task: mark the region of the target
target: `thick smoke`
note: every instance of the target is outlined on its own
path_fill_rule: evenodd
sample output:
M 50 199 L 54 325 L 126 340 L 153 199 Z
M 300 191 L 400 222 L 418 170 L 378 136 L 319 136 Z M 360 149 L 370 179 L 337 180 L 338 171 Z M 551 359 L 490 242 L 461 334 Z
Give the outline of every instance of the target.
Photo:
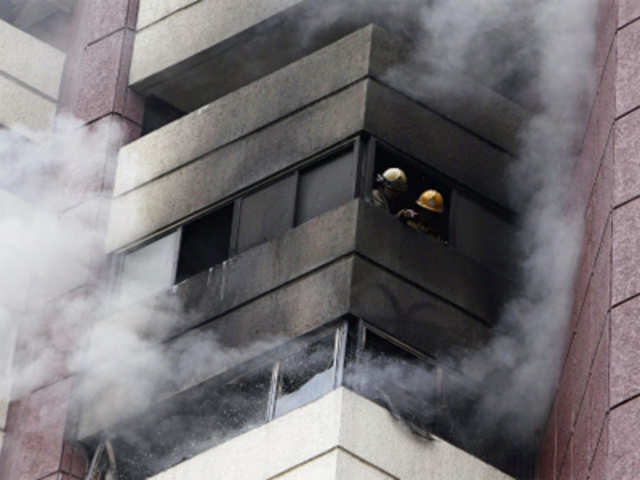
M 447 363 L 455 369 L 448 375 L 459 381 L 448 401 L 452 407 L 465 409 L 469 398 L 467 388 L 472 380 L 482 393 L 474 397 L 473 412 L 457 434 L 472 443 L 478 432 L 488 439 L 503 437 L 518 446 L 531 447 L 546 417 L 564 351 L 573 290 L 573 280 L 581 243 L 582 218 L 569 207 L 570 173 L 577 154 L 575 149 L 585 128 L 584 112 L 594 80 L 595 23 L 598 4 L 597 0 L 541 1 L 472 0 L 463 2 L 437 1 L 420 9 L 423 31 L 414 45 L 412 65 L 425 65 L 425 76 L 417 85 L 412 75 L 408 91 L 432 90 L 457 102 L 472 104 L 474 99 L 459 96 L 465 77 L 499 92 L 523 106 L 530 114 L 517 133 L 517 158 L 508 173 L 508 190 L 512 204 L 520 216 L 517 251 L 519 256 L 519 292 L 503 306 L 495 337 L 482 350 L 447 359 Z M 412 384 L 406 391 L 423 392 L 434 409 L 425 415 L 441 415 L 432 378 L 421 377 L 410 369 L 401 369 Z M 388 78 L 401 83 L 404 69 L 400 66 L 387 73 Z M 397 365 L 389 365 L 389 379 L 402 375 Z
M 275 338 L 264 338 L 241 350 L 223 347 L 212 332 L 185 335 L 169 345 L 162 342 L 186 314 L 179 300 L 172 298 L 162 303 L 140 301 L 140 292 L 153 292 L 154 265 L 147 266 L 148 285 L 143 277 L 127 284 L 127 291 L 120 290 L 111 283 L 112 259 L 105 254 L 104 241 L 110 202 L 108 168 L 124 135 L 115 122 L 84 128 L 80 121 L 67 117 L 59 117 L 54 132 L 39 133 L 18 128 L 0 131 L 0 263 L 3 267 L 3 280 L 0 292 L 0 369 L 12 365 L 0 378 L 0 402 L 10 390 L 10 398 L 16 399 L 34 390 L 72 376 L 74 383 L 74 407 L 92 406 L 81 417 L 90 424 L 111 425 L 146 408 L 152 400 L 199 383 L 210 375 L 213 365 L 218 371 L 270 349 L 282 342 Z M 177 461 L 196 447 L 187 443 L 177 452 L 171 452 Z M 128 311 L 135 302 L 135 317 L 118 313 Z M 173 424 L 172 430 L 176 435 L 179 429 Z
M 584 128 L 583 103 L 592 85 L 597 1 L 593 0 L 514 2 L 484 1 L 466 2 L 462 9 L 442 4 L 427 23 L 438 37 L 437 58 L 447 58 L 454 68 L 461 69 L 470 64 L 470 71 L 496 88 L 508 88 L 515 83 L 517 93 L 534 113 L 519 133 L 520 143 L 517 160 L 511 168 L 508 187 L 514 204 L 522 216 L 519 243 L 521 292 L 506 304 L 498 326 L 500 333 L 485 349 L 461 360 L 461 370 L 479 378 L 485 393 L 476 409 L 475 421 L 488 434 L 499 432 L 521 442 L 530 441 L 546 416 L 564 348 L 572 298 L 573 280 L 581 243 L 581 219 L 569 210 L 570 172 L 576 153 L 574 146 Z M 455 32 L 465 32 L 454 40 L 445 28 L 456 24 Z M 523 72 L 531 78 L 522 79 Z
M 576 139 L 583 127 L 582 104 L 592 83 L 591 62 L 594 48 L 596 0 L 486 0 L 418 2 L 397 0 L 391 3 L 394 21 L 420 24 L 418 28 L 398 28 L 413 40 L 412 65 L 437 66 L 446 76 L 431 77 L 428 71 L 417 85 L 412 80 L 411 89 L 437 89 L 439 95 L 449 95 L 464 103 L 455 87 L 464 76 L 505 94 L 533 113 L 518 133 L 518 158 L 510 172 L 509 191 L 522 219 L 519 238 L 521 291 L 505 305 L 496 338 L 483 350 L 450 361 L 465 377 L 475 378 L 485 388 L 465 428 L 511 435 L 516 441 L 527 442 L 540 427 L 548 408 L 563 347 L 581 231 L 580 219 L 569 216 L 566 195 Z M 107 422 L 127 405 L 129 411 L 142 408 L 163 391 L 197 382 L 199 370 L 268 349 L 270 339 L 245 351 L 227 351 L 212 337 L 189 337 L 170 351 L 157 341 L 183 313 L 180 303 L 142 310 L 134 323 L 98 321 L 120 306 L 113 301 L 107 280 L 108 263 L 103 246 L 105 218 L 109 208 L 108 185 L 103 183 L 114 145 L 119 145 L 121 133 L 113 126 L 85 129 L 72 119 L 61 118 L 54 133 L 0 132 L 0 232 L 3 284 L 0 290 L 0 339 L 10 346 L 18 328 L 21 336 L 13 354 L 12 391 L 15 398 L 57 377 L 79 374 L 78 395 L 93 399 L 93 414 Z M 390 3 L 374 0 L 327 8 L 326 15 L 309 20 L 309 36 L 321 26 L 353 14 L 354 8 L 389 9 Z M 401 377 L 407 393 L 423 392 L 426 398 L 433 396 L 432 379 L 398 365 L 388 365 L 393 377 Z M 402 65 L 387 75 L 402 79 Z

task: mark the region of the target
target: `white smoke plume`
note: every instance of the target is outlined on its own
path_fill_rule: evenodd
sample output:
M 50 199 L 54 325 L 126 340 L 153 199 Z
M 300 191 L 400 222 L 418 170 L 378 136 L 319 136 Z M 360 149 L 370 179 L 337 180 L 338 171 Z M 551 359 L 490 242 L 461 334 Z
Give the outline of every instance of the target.
M 462 370 L 475 370 L 487 392 L 477 410 L 477 421 L 519 441 L 529 440 L 542 425 L 548 410 L 565 345 L 568 320 L 572 303 L 573 280 L 581 245 L 582 218 L 569 208 L 570 174 L 577 152 L 574 148 L 584 129 L 584 99 L 588 97 L 593 81 L 597 0 L 511 2 L 495 1 L 464 2 L 471 8 L 466 12 L 475 25 L 456 28 L 466 32 L 457 44 L 445 44 L 445 57 L 466 61 L 470 55 L 493 51 L 492 28 L 496 20 L 511 27 L 506 31 L 515 33 L 517 50 L 515 57 L 519 62 L 525 57 L 528 72 L 534 79 L 527 88 L 526 98 L 532 98 L 534 114 L 519 134 L 521 146 L 510 173 L 509 190 L 522 215 L 519 243 L 521 291 L 505 305 L 498 327 L 500 333 L 486 349 L 462 360 Z M 480 71 L 496 85 L 515 73 L 509 62 L 490 55 L 488 65 L 481 61 Z M 444 19 L 461 18 L 449 15 L 447 6 L 442 6 L 446 12 L 436 15 L 438 25 L 446 24 Z M 502 372 L 495 377 L 495 368 Z

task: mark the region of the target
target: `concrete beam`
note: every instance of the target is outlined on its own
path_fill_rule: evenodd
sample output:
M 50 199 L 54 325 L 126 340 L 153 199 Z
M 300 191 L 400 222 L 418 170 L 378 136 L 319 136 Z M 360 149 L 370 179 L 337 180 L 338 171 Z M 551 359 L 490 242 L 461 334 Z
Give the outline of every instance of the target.
M 4 53 L 0 57 L 0 71 L 52 100 L 57 99 L 65 58 L 64 53 L 5 22 L 0 19 L 0 50 Z
M 56 103 L 40 95 L 9 78 L 4 77 L 0 75 L 0 97 L 4 99 L 2 109 L 0 109 L 0 123 L 10 128 L 16 127 L 20 125 L 32 130 L 44 130 L 52 127 L 56 111 Z
M 136 84 L 222 42 L 296 4 L 300 0 L 269 0 L 256 3 L 251 0 L 202 0 L 194 2 L 171 2 L 170 7 L 158 10 L 153 0 L 144 0 L 140 2 L 138 31 L 132 62 L 130 78 L 131 84 Z M 181 32 L 179 42 L 168 40 L 176 38 L 176 32 Z M 163 19 L 150 26 L 149 23 L 160 18 Z
M 46 129 L 52 127 L 56 109 L 56 105 L 65 57 L 63 53 L 43 42 L 0 20 L 0 51 L 4 52 L 0 58 L 0 97 L 4 100 L 0 112 L 0 124 L 10 127 L 22 125 L 34 130 Z
M 56 13 L 60 12 L 64 14 L 70 14 L 73 10 L 75 0 L 14 0 L 13 2 L 16 6 L 17 14 L 13 22 L 20 28 L 27 29 Z

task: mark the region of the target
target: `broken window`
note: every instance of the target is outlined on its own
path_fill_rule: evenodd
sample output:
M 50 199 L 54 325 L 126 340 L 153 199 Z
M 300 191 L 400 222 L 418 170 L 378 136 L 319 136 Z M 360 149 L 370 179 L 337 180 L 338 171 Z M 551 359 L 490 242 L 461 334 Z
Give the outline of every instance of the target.
M 202 385 L 178 395 L 163 408 L 155 410 L 146 420 L 149 434 L 143 436 L 128 435 L 138 443 L 136 446 L 146 452 L 144 461 L 154 466 L 154 473 L 209 449 L 229 439 L 266 422 L 271 378 L 271 371 L 269 366 L 251 370 L 223 383 L 212 382 L 208 385 Z
M 275 416 L 280 416 L 310 402 L 319 398 L 333 389 L 336 383 L 336 362 L 334 356 L 334 350 L 337 336 L 334 333 L 292 354 L 279 364 L 279 371 L 275 409 Z
M 326 160 L 301 171 L 298 187 L 295 224 L 298 225 L 306 221 L 343 204 L 356 196 L 357 158 L 352 147 L 347 150 L 337 153 Z
M 271 379 L 271 371 L 269 367 L 241 377 L 230 382 L 221 388 L 217 389 L 208 402 L 211 408 L 210 418 L 205 421 L 209 424 L 211 434 L 217 439 L 221 440 L 230 436 L 264 423 L 267 417 L 267 410 Z
M 229 257 L 230 242 L 233 205 L 229 205 L 206 215 L 186 225 L 182 229 L 180 248 L 176 278 L 176 284 L 196 274 L 220 263 Z
M 170 287 L 173 283 L 176 270 L 176 262 L 180 236 L 180 232 L 176 231 L 158 239 L 142 247 L 123 255 L 119 279 L 119 300 L 124 304 L 134 302 L 162 289 Z
M 345 384 L 358 393 L 384 406 L 396 417 L 404 420 L 420 433 L 428 432 L 437 412 L 434 406 L 437 399 L 436 377 L 434 367 L 422 354 L 381 332 L 361 325 L 357 340 L 355 359 L 350 362 L 345 374 Z
M 237 236 L 234 252 L 241 252 L 256 245 L 277 237 L 292 227 L 294 214 L 297 179 L 297 175 L 293 174 L 239 200 Z

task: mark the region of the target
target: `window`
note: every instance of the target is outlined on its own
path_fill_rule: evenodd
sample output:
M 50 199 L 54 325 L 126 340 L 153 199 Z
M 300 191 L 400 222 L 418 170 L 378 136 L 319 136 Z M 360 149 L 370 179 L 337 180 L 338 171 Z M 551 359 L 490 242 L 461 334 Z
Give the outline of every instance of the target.
M 516 235 L 516 231 L 512 223 L 506 220 L 493 209 L 488 208 L 466 196 L 456 193 L 454 204 L 451 215 L 451 236 L 458 250 L 465 255 L 474 259 L 493 270 L 512 277 L 516 271 L 516 257 L 514 248 Z
M 450 205 L 452 196 L 451 188 L 446 180 L 425 165 L 383 145 L 378 141 L 372 139 L 375 158 L 371 183 L 375 189 L 375 178 L 377 174 L 381 174 L 387 169 L 393 167 L 401 168 L 407 176 L 408 182 L 408 191 L 403 193 L 390 205 L 392 213 L 406 208 L 416 210 L 420 209 L 415 203 L 423 191 L 429 189 L 437 190 L 443 195 L 445 208 L 442 215 L 438 217 L 441 223 L 438 229 L 444 242 L 449 240 L 449 227 Z
M 294 353 L 281 362 L 279 366 L 279 377 L 275 410 L 275 416 L 280 416 L 303 405 L 319 398 L 330 391 L 335 387 L 336 377 L 334 353 L 335 343 L 335 333 Z
M 183 227 L 182 232 L 176 279 L 177 283 L 222 262 L 229 257 L 229 253 L 233 205 L 229 205 L 206 215 Z
M 246 197 L 239 200 L 237 238 L 234 252 L 241 252 L 256 245 L 277 237 L 292 227 L 294 214 L 297 179 L 297 175 L 294 174 L 283 179 Z
M 147 454 L 141 461 L 153 465 L 154 473 L 175 464 L 189 456 L 205 451 L 231 438 L 266 422 L 266 417 L 272 371 L 267 367 L 250 370 L 233 379 L 220 384 L 204 385 L 186 391 L 148 417 L 148 432 L 144 436 L 130 435 L 131 440 L 139 443 Z M 125 478 L 147 478 L 148 474 L 141 476 L 135 476 Z
M 337 154 L 321 163 L 300 172 L 297 199 L 295 224 L 298 225 L 308 220 L 345 203 L 356 196 L 357 157 L 352 149 Z
M 345 372 L 345 384 L 356 392 L 384 406 L 395 416 L 404 420 L 416 431 L 423 434 L 431 430 L 431 426 L 437 413 L 433 403 L 437 401 L 438 392 L 434 367 L 423 355 L 383 333 L 361 323 L 358 334 L 355 338 L 357 342 L 356 351 Z
M 122 262 L 119 280 L 119 300 L 124 304 L 137 301 L 155 292 L 171 286 L 175 278 L 177 250 L 179 245 L 180 232 L 176 231 L 124 255 Z

